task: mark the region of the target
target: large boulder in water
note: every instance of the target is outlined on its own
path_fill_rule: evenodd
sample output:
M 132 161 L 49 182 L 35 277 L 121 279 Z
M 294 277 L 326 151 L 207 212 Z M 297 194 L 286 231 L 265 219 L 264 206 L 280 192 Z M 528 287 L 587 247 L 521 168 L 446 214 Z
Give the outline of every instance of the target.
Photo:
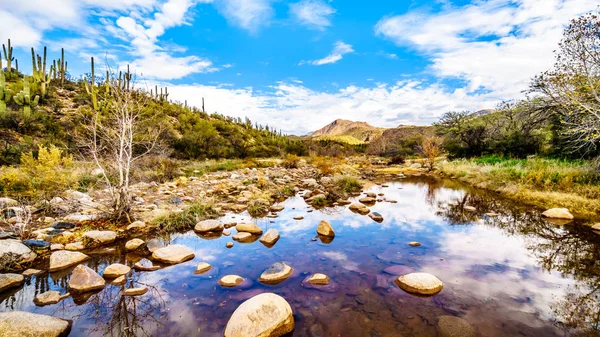
M 438 333 L 440 337 L 475 337 L 475 330 L 473 326 L 469 323 L 463 319 L 458 317 L 452 316 L 441 316 L 438 320 Z
M 200 233 L 213 232 L 219 232 L 223 231 L 224 227 L 222 223 L 220 221 L 216 220 L 205 220 L 197 223 L 194 228 L 195 231 Z
M 551 208 L 553 209 L 549 209 L 542 213 L 542 216 L 553 219 L 560 219 L 571 220 L 575 217 L 571 214 L 567 208 Z
M 410 273 L 405 275 L 398 277 L 396 281 L 397 285 L 402 289 L 410 293 L 414 293 L 424 295 L 433 295 L 438 293 L 443 289 L 443 284 L 438 278 L 433 275 L 426 273 Z
M 24 283 L 24 279 L 23 275 L 7 273 L 8 274 L 0 274 L 0 293 L 8 289 L 20 286 Z
M 86 232 L 83 236 L 83 241 L 86 246 L 93 246 L 110 244 L 116 240 L 117 236 L 116 232 L 110 231 L 102 231 L 94 230 Z
M 22 269 L 35 260 L 37 256 L 31 249 L 18 240 L 10 239 L 1 240 L 0 249 L 0 271 L 14 270 L 18 270 Z
M 69 288 L 71 291 L 80 293 L 98 290 L 105 288 L 105 280 L 92 269 L 83 265 L 78 265 L 73 271 L 71 278 L 69 281 Z
M 279 232 L 275 229 L 271 228 L 260 238 L 260 242 L 264 244 L 269 247 L 272 246 L 279 240 L 280 236 Z
M 50 262 L 49 271 L 51 272 L 67 268 L 78 264 L 90 258 L 83 253 L 71 251 L 66 251 L 56 251 L 51 254 L 50 258 Z
M 287 301 L 281 296 L 271 293 L 264 293 L 255 296 L 242 303 L 234 312 L 228 322 L 224 333 L 224 337 L 276 337 L 284 335 L 290 332 L 294 329 L 294 321 L 292 309 Z
M 15 311 L 9 312 L 0 313 L 0 337 L 57 337 L 66 336 L 69 334 L 71 327 L 71 322 L 66 320 L 61 319 L 50 316 L 19 311 Z
M 276 262 L 263 272 L 259 278 L 259 281 L 266 284 L 276 284 L 280 283 L 284 281 L 291 276 L 293 272 L 293 268 L 283 262 Z
M 181 263 L 194 258 L 195 254 L 188 247 L 178 244 L 174 244 L 166 247 L 160 248 L 156 250 L 152 253 L 152 259 L 161 262 L 171 264 L 176 264 Z
M 328 237 L 331 237 L 335 236 L 335 233 L 329 222 L 322 220 L 319 224 L 317 229 L 317 233 L 320 235 Z

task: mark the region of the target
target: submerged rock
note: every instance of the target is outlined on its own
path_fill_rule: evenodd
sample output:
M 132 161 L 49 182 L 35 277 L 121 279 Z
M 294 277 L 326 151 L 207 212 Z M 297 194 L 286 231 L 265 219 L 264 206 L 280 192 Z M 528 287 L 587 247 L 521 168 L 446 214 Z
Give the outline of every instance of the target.
M 402 289 L 410 293 L 414 293 L 424 295 L 433 295 L 438 293 L 443 289 L 443 284 L 438 278 L 433 275 L 426 273 L 411 273 L 401 276 L 399 276 L 396 280 L 397 285 Z
M 260 282 L 268 284 L 276 284 L 280 283 L 284 281 L 291 276 L 293 272 L 293 268 L 283 262 L 276 262 L 263 272 L 259 278 Z
M 1 241 L 0 248 L 0 271 L 9 270 L 13 269 L 18 270 L 22 269 L 35 260 L 37 256 L 31 249 L 18 240 L 12 239 L 5 239 Z
M 306 278 L 306 283 L 312 284 L 315 285 L 325 285 L 329 284 L 330 279 L 327 275 L 320 273 L 316 273 L 312 275 L 307 279 Z
M 335 233 L 332 227 L 328 221 L 322 220 L 319 224 L 317 230 L 318 235 L 329 237 L 331 237 L 335 236 Z
M 8 289 L 21 286 L 24 282 L 24 276 L 19 274 L 8 273 L 6 274 L 0 274 L 0 293 Z
M 5 337 L 59 337 L 66 336 L 69 334 L 71 327 L 71 322 L 66 320 L 61 319 L 50 316 L 19 311 L 15 311 L 9 312 L 0 313 L 0 336 Z
M 228 322 L 225 329 L 224 337 L 275 337 L 282 336 L 294 330 L 294 321 L 292 309 L 287 301 L 281 296 L 271 293 L 264 293 L 255 296 L 242 303 L 234 312 Z
M 220 221 L 216 220 L 205 220 L 197 223 L 194 228 L 194 231 L 201 233 L 210 232 L 219 232 L 223 231 L 224 227 L 222 223 Z
M 73 271 L 71 278 L 69 281 L 69 289 L 74 292 L 78 292 L 80 293 L 103 289 L 105 286 L 105 280 L 99 275 L 95 271 L 88 267 L 83 265 L 78 265 Z
M 34 304 L 38 306 L 43 306 L 48 305 L 55 304 L 66 298 L 70 296 L 70 294 L 68 293 L 61 295 L 59 291 L 47 291 L 43 293 L 38 295 L 34 298 Z
M 172 264 L 176 264 L 184 262 L 194 258 L 195 254 L 188 247 L 178 244 L 174 244 L 166 247 L 160 248 L 154 251 L 152 255 L 152 259 L 165 263 Z
M 62 250 L 63 251 L 56 251 L 51 254 L 50 259 L 49 271 L 51 272 L 67 268 L 78 264 L 90 258 L 86 255 L 79 252 L 66 251 Z
M 160 269 L 161 267 L 157 265 L 154 265 L 150 260 L 146 259 L 143 259 L 134 264 L 134 269 L 140 271 L 154 271 Z
M 131 268 L 125 265 L 117 263 L 113 264 L 112 264 L 105 268 L 103 275 L 106 278 L 116 278 L 120 276 L 124 275 L 130 272 Z
M 452 316 L 441 316 L 438 320 L 438 333 L 440 337 L 475 337 L 475 330 L 473 326 L 469 323 L 463 319 L 458 317 Z
M 280 239 L 280 235 L 278 231 L 276 229 L 272 228 L 271 228 L 260 238 L 260 242 L 267 246 L 272 246 Z
M 542 213 L 542 216 L 553 219 L 560 219 L 571 220 L 575 217 L 571 214 L 567 208 L 551 208 L 553 209 L 549 209 Z
M 227 275 L 220 278 L 218 282 L 221 286 L 226 287 L 234 287 L 244 282 L 244 278 L 240 276 L 236 275 Z
M 236 225 L 236 230 L 239 232 L 246 232 L 252 234 L 261 234 L 264 232 L 263 231 L 260 227 L 255 224 L 251 223 L 241 223 Z

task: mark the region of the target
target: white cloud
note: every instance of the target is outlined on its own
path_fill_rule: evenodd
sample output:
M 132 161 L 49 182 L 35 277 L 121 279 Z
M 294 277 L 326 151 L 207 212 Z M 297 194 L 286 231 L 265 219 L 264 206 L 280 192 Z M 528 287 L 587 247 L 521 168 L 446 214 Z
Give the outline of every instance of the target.
M 459 7 L 448 7 L 440 13 L 431 14 L 417 11 L 381 19 L 375 28 L 376 33 L 389 39 L 398 45 L 413 47 L 430 57 L 432 63 L 431 68 L 437 76 L 462 78 L 468 82 L 467 91 L 472 92 L 481 88 L 494 91 L 498 96 L 507 99 L 522 97 L 521 91 L 527 88 L 530 79 L 536 74 L 549 68 L 553 61 L 553 51 L 561 37 L 564 26 L 571 18 L 595 8 L 596 4 L 586 0 L 521 0 L 508 2 L 503 0 L 492 0 Z
M 271 4 L 272 0 L 216 0 L 216 3 L 219 10 L 227 19 L 231 23 L 244 29 L 252 33 L 256 33 L 261 27 L 269 24 L 273 14 L 273 10 Z
M 334 44 L 334 49 L 329 55 L 324 58 L 312 61 L 300 61 L 299 65 L 307 64 L 306 63 L 314 65 L 322 65 L 335 63 L 342 59 L 343 55 L 355 52 L 351 45 L 347 44 L 341 41 L 339 41 Z
M 323 30 L 327 27 L 331 26 L 330 16 L 336 12 L 336 10 L 321 0 L 304 0 L 290 5 L 290 13 L 302 24 L 316 29 Z

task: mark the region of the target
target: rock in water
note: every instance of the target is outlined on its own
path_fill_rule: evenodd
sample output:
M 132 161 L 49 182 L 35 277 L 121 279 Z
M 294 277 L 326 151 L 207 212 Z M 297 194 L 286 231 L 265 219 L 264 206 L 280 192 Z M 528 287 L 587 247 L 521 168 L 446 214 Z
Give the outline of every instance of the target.
M 329 284 L 330 279 L 327 275 L 319 273 L 315 273 L 306 280 L 306 282 L 307 282 L 314 285 L 325 285 Z
M 71 322 L 66 320 L 61 319 L 50 316 L 19 311 L 15 311 L 9 312 L 0 313 L 0 336 L 5 337 L 57 337 L 66 336 L 69 334 L 71 327 Z
M 86 232 L 83 236 L 83 241 L 86 246 L 104 245 L 109 244 L 115 241 L 117 237 L 116 233 L 112 231 L 102 231 L 94 230 Z
M 24 278 L 22 275 L 18 274 L 13 274 L 10 273 L 6 274 L 0 274 L 0 293 L 8 289 L 20 286 L 24 283 Z
M 88 267 L 83 265 L 78 265 L 73 271 L 71 278 L 69 281 L 69 289 L 74 292 L 78 292 L 80 293 L 103 289 L 105 286 L 105 280 L 99 275 L 95 271 Z
M 139 296 L 145 294 L 148 290 L 148 288 L 146 287 L 141 287 L 137 288 L 133 288 L 125 289 L 122 293 L 123 296 Z
M 440 316 L 438 322 L 438 332 L 440 337 L 475 337 L 475 330 L 473 326 L 469 323 L 463 319 L 458 317 L 452 316 Z
M 268 284 L 275 284 L 280 283 L 284 281 L 291 276 L 293 272 L 293 268 L 283 262 L 276 262 L 263 272 L 259 278 L 260 282 Z
M 194 274 L 201 274 L 206 272 L 210 270 L 212 267 L 211 265 L 205 262 L 203 262 L 198 265 Z
M 317 233 L 320 235 L 324 236 L 331 237 L 335 236 L 335 233 L 329 222 L 322 220 L 319 224 L 317 229 Z
M 18 240 L 12 239 L 5 239 L 1 241 L 0 248 L 0 271 L 15 269 L 22 269 L 22 267 L 34 261 L 37 256 L 31 249 Z
M 569 211 L 567 208 L 551 208 L 553 209 L 549 209 L 542 213 L 542 217 L 543 216 L 547 218 L 560 219 L 570 220 L 574 219 L 574 217 Z
M 152 239 L 148 241 L 147 241 L 146 245 L 149 251 L 152 253 L 156 250 L 165 246 L 163 242 L 157 239 Z
M 191 250 L 185 246 L 177 244 L 173 245 L 170 245 L 166 247 L 160 248 L 154 251 L 152 255 L 152 259 L 165 263 L 172 264 L 176 264 L 181 263 L 194 258 L 195 254 Z
M 236 275 L 227 275 L 223 277 L 217 282 L 222 286 L 225 287 L 234 287 L 244 282 L 244 278 L 240 276 Z
M 279 232 L 275 229 L 271 228 L 260 238 L 260 242 L 268 246 L 272 246 L 278 241 L 280 237 Z
M 200 233 L 211 232 L 218 232 L 223 231 L 224 227 L 222 223 L 220 221 L 216 220 L 205 220 L 197 223 L 194 228 L 195 231 Z
M 376 212 L 372 212 L 374 213 L 369 214 L 369 217 L 374 221 L 379 223 L 383 222 L 384 219 L 383 219 L 382 215 Z
M 292 310 L 288 302 L 281 296 L 271 293 L 265 293 L 254 296 L 242 303 L 235 311 L 228 322 L 224 333 L 224 337 L 278 337 L 293 331 L 294 327 L 294 320 Z
M 263 231 L 260 227 L 255 224 L 251 223 L 241 223 L 236 225 L 236 230 L 239 232 L 245 232 L 253 234 L 261 234 L 264 232 Z
M 402 289 L 408 292 L 413 293 L 424 295 L 433 295 L 438 293 L 443 289 L 443 284 L 438 278 L 433 275 L 426 273 L 411 273 L 398 277 L 396 281 L 397 285 Z
M 130 252 L 132 251 L 136 251 L 136 250 L 144 247 L 145 246 L 145 242 L 142 240 L 138 238 L 135 238 L 126 242 L 125 247 L 126 251 Z
M 68 297 L 71 295 L 68 293 L 64 294 L 66 295 L 61 295 L 60 292 L 56 291 L 48 291 L 38 295 L 34 298 L 34 304 L 38 306 L 43 306 L 48 305 L 55 304 L 59 302 L 63 299 Z
M 112 264 L 105 268 L 103 275 L 103 277 L 108 278 L 116 278 L 120 276 L 124 275 L 130 272 L 131 268 L 125 265 L 117 263 L 113 264 Z
M 70 251 L 56 251 L 51 254 L 50 258 L 50 262 L 49 271 L 51 272 L 67 268 L 78 264 L 90 258 L 83 253 Z
M 414 241 L 410 242 L 409 241 L 409 245 L 413 247 L 416 247 L 421 246 L 421 243 Z

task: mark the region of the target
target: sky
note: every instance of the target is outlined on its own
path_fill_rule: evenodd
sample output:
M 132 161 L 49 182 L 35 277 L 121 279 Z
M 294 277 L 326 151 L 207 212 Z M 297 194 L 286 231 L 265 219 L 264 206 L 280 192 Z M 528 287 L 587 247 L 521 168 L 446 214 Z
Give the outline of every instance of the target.
M 39 53 L 47 45 L 50 59 L 58 59 L 64 46 L 71 76 L 77 77 L 90 72 L 90 57 L 94 56 L 97 70 L 124 70 L 129 64 L 138 87 L 168 86 L 171 99 L 200 107 L 204 96 L 206 111 L 237 117 L 248 117 L 254 121 L 281 129 L 284 133 L 301 135 L 316 130 L 338 118 L 367 122 L 377 127 L 395 127 L 399 125 L 429 125 L 447 111 L 474 111 L 496 107 L 502 101 L 524 98 L 531 78 L 552 66 L 556 47 L 569 20 L 598 8 L 597 2 L 589 0 L 425 0 L 373 0 L 368 2 L 355 0 L 31 0 L 24 1 L 0 0 L 0 42 L 5 43 L 10 38 L 21 71 L 30 72 L 31 46 Z

